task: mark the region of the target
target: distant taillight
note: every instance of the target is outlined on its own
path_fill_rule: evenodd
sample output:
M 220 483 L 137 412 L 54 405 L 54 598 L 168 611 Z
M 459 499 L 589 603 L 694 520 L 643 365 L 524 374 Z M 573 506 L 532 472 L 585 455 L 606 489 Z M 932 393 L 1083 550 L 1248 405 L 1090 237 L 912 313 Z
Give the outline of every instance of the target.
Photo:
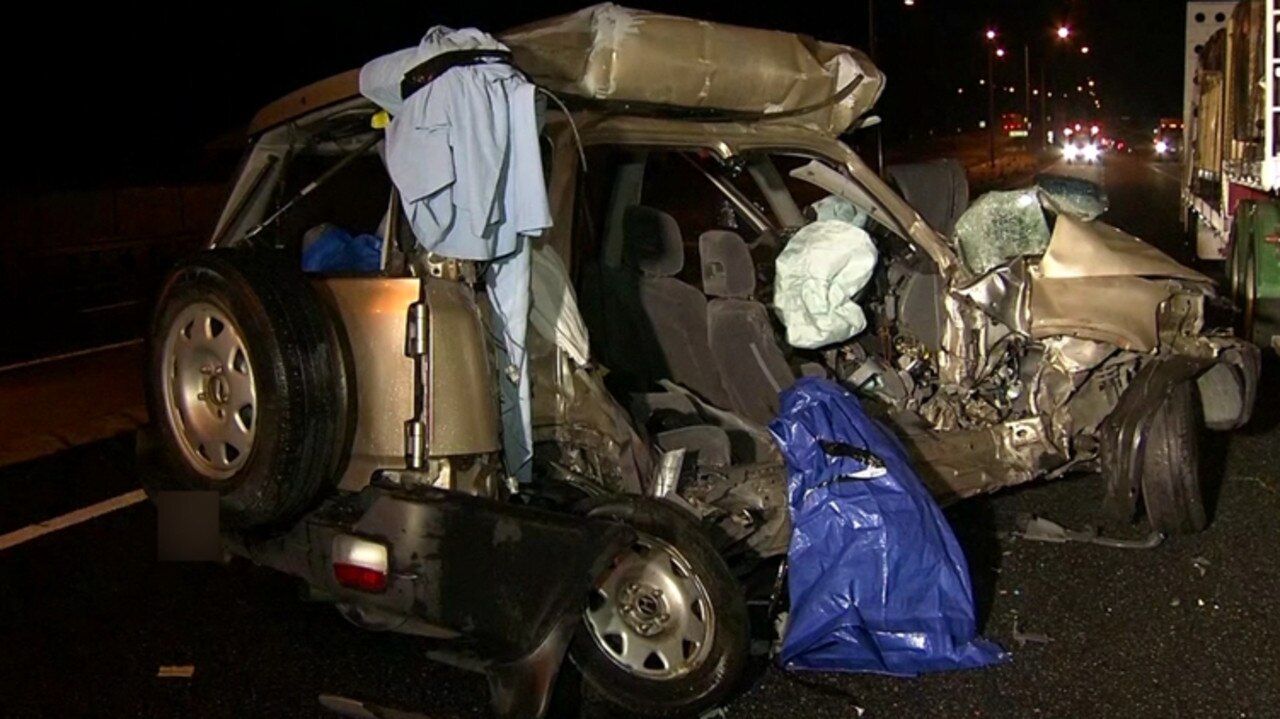
M 342 586 L 366 592 L 384 592 L 388 585 L 388 552 L 386 546 L 378 542 L 348 535 L 339 535 L 334 537 L 332 547 L 332 561 L 335 580 Z

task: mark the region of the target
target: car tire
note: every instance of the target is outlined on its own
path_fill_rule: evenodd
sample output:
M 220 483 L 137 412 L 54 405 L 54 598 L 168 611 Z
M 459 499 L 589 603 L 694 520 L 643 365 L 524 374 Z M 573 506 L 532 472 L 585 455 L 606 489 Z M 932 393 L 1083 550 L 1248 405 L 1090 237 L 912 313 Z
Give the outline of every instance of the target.
M 571 644 L 570 655 L 582 678 L 582 697 L 588 706 L 606 706 L 608 716 L 692 717 L 725 701 L 741 681 L 748 665 L 749 621 L 744 592 L 697 522 L 679 508 L 659 499 L 614 496 L 590 500 L 584 510 L 588 516 L 610 519 L 634 527 L 639 538 L 598 583 L 584 611 L 582 625 Z M 641 658 L 650 646 L 678 645 L 675 661 L 658 650 Z M 673 620 L 656 629 L 643 622 L 666 614 Z M 637 570 L 638 566 L 665 566 L 665 571 L 654 570 L 657 581 Z M 655 598 L 651 590 L 674 584 L 677 588 Z M 644 631 L 657 632 L 646 638 Z M 678 587 L 692 587 L 688 593 Z
M 344 357 L 332 319 L 300 271 L 269 251 L 238 250 L 205 251 L 179 263 L 164 281 L 149 330 L 146 388 L 152 423 L 138 435 L 139 467 L 143 486 L 153 498 L 164 491 L 215 491 L 220 497 L 220 524 L 233 530 L 278 525 L 300 516 L 335 480 L 348 445 L 349 407 Z
M 1208 521 L 1200 469 L 1199 437 L 1201 429 L 1199 403 L 1194 382 L 1182 382 L 1172 389 L 1165 401 L 1153 415 L 1144 443 L 1141 485 L 1144 505 L 1149 522 L 1154 529 L 1165 534 L 1188 534 L 1203 530 Z

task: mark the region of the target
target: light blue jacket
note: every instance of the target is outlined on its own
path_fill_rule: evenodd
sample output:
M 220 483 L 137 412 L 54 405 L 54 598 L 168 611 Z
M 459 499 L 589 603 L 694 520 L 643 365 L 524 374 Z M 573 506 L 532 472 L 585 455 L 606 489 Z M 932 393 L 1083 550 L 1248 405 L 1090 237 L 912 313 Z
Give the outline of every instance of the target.
M 505 355 L 502 375 L 512 381 L 502 383 L 504 448 L 509 472 L 527 481 L 531 456 L 531 405 L 525 341 L 530 307 L 530 239 L 552 226 L 539 147 L 535 88 L 518 70 L 501 63 L 451 68 L 408 98 L 400 99 L 400 83 L 407 70 L 447 50 L 507 49 L 490 36 L 475 29 L 454 30 L 439 26 L 429 29 L 419 45 L 371 61 L 360 70 L 360 91 L 394 116 L 387 130 L 386 162 L 415 236 L 424 248 L 439 255 L 462 259 L 493 261 L 486 276 Z

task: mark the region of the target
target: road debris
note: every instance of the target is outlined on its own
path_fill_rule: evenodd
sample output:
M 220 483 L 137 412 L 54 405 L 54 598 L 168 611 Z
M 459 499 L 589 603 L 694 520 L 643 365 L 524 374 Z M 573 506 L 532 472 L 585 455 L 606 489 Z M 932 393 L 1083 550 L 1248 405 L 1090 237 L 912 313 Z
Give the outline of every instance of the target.
M 1207 568 L 1211 565 L 1210 561 L 1206 558 L 1202 556 L 1193 557 L 1191 561 L 1193 565 L 1199 572 L 1201 577 L 1205 576 L 1207 572 Z
M 336 695 L 321 694 L 318 699 L 322 708 L 339 715 L 351 719 L 433 719 L 425 713 L 419 713 L 385 707 Z
M 1076 542 L 1093 544 L 1110 548 L 1143 550 L 1155 548 L 1163 542 L 1165 535 L 1155 532 L 1142 539 L 1121 539 L 1101 536 L 1095 527 L 1088 525 L 1079 530 L 1072 530 L 1050 520 L 1034 515 L 1019 515 L 1017 522 L 1019 528 L 1010 534 L 1014 538 L 1054 543 Z
M 1047 644 L 1052 642 L 1053 638 L 1044 633 L 1026 632 L 1020 632 L 1018 624 L 1018 619 L 1015 617 L 1012 628 L 1012 639 L 1018 646 L 1022 647 L 1029 643 L 1038 644 Z
M 157 673 L 157 678 L 184 678 L 189 679 L 193 677 L 195 669 L 193 665 L 172 665 L 170 666 L 160 666 Z
M 1181 606 L 1181 600 L 1176 597 L 1170 601 L 1170 606 L 1175 608 Z

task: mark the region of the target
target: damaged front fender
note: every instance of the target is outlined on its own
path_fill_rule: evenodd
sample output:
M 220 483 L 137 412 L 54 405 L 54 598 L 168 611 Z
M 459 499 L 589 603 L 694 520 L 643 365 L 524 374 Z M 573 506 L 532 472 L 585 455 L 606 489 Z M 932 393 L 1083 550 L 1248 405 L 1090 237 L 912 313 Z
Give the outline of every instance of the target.
M 1147 363 L 1139 370 L 1115 409 L 1102 426 L 1100 455 L 1107 482 L 1104 508 L 1115 516 L 1131 518 L 1136 508 L 1140 480 L 1144 471 L 1144 451 L 1151 424 L 1175 388 L 1186 382 L 1196 382 L 1206 424 L 1210 429 L 1227 430 L 1236 428 L 1248 422 L 1255 399 L 1260 366 L 1260 352 L 1256 346 L 1230 338 L 1205 338 L 1206 354 L 1200 356 L 1184 354 L 1169 355 Z

